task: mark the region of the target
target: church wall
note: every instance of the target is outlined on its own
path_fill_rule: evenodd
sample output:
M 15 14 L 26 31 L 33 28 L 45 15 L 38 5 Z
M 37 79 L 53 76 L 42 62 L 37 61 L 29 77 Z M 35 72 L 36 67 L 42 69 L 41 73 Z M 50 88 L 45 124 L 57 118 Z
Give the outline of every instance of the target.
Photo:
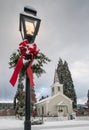
M 37 108 L 37 110 L 38 116 L 42 116 L 42 115 L 46 116 L 48 112 L 47 109 L 47 103 L 46 102 L 42 102 L 44 103 L 36 104 Z
M 68 100 L 62 96 L 60 95 L 57 96 L 51 100 L 50 101 L 48 108 L 49 109 L 49 113 L 53 115 L 58 115 L 58 113 L 57 104 L 63 101 L 63 102 L 67 107 L 67 111 L 65 111 L 69 113 L 67 114 L 71 114 L 72 112 L 72 103 Z
M 48 116 L 58 116 L 59 108 L 59 106 L 56 106 L 59 104 L 63 102 L 63 103 L 65 106 L 66 107 L 62 106 L 63 111 L 65 116 L 69 114 L 69 115 L 72 114 L 72 101 L 71 101 L 65 96 L 61 94 L 59 95 L 53 96 L 49 101 L 49 99 L 44 101 L 37 104 L 36 103 L 37 108 L 37 112 L 39 116 L 43 116 L 42 115 L 46 116 L 50 115 Z

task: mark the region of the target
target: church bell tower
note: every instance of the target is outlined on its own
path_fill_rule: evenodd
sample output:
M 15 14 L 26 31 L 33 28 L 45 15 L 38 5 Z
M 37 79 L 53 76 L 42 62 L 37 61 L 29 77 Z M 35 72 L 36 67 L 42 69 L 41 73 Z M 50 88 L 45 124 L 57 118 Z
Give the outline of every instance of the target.
M 57 70 L 55 69 L 54 77 L 54 81 L 52 87 L 52 92 L 51 90 L 52 96 L 53 96 L 57 94 L 58 93 L 62 93 L 63 95 L 63 84 L 60 84 L 58 77 Z

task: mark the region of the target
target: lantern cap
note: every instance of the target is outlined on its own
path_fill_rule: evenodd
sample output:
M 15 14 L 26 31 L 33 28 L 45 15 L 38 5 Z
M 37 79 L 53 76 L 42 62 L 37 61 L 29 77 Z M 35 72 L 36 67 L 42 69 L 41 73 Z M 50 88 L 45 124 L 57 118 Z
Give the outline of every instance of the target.
M 37 11 L 35 10 L 36 9 L 30 6 L 25 6 L 24 8 L 24 12 L 31 14 L 35 16 L 37 15 Z
M 32 19 L 41 21 L 41 19 L 37 16 L 33 16 L 32 14 L 28 14 L 25 12 L 19 14 L 21 15 L 19 16 L 28 17 L 29 20 L 29 18 Z

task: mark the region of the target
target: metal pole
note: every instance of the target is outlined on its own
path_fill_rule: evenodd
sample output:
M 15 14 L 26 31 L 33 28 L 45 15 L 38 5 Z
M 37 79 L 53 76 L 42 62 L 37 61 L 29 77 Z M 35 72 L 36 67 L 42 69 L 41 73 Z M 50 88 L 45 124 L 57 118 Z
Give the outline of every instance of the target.
M 31 130 L 31 99 L 30 95 L 31 97 L 30 92 L 30 83 L 26 72 L 26 89 L 25 93 L 26 91 L 25 100 L 25 119 L 24 126 L 24 130 Z

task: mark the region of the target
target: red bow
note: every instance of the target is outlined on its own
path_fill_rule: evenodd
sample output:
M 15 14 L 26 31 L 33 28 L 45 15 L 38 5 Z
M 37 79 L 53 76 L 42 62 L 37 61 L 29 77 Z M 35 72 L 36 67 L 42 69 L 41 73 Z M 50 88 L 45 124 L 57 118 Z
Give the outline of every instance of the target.
M 39 50 L 37 50 L 37 48 L 36 44 L 33 44 L 33 48 L 28 48 L 29 51 L 32 57 L 33 60 L 34 58 L 39 52 Z
M 33 61 L 35 57 L 39 52 L 39 50 L 37 50 L 37 48 L 36 44 L 33 44 L 33 47 L 29 47 L 29 43 L 28 40 L 25 40 L 19 44 L 19 48 L 21 52 L 21 55 L 17 63 L 12 76 L 10 80 L 10 82 L 12 85 L 13 86 L 14 86 L 17 80 L 18 76 L 18 75 L 21 71 L 23 67 L 24 63 L 23 65 L 23 59 L 27 58 L 25 57 L 27 53 L 28 54 L 31 55 L 31 59 L 30 64 L 27 69 L 27 73 L 30 81 L 30 85 L 33 86 L 34 86 L 33 75 L 31 67 Z

